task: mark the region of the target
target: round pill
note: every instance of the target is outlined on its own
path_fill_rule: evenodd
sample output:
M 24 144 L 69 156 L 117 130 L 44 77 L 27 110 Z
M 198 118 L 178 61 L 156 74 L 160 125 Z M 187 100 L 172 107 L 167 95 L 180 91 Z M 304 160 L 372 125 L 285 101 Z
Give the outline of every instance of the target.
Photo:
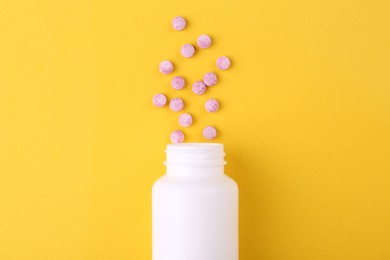
M 167 99 L 165 95 L 160 93 L 154 96 L 152 100 L 153 104 L 157 107 L 161 107 L 165 106 Z
M 206 101 L 205 106 L 206 110 L 209 112 L 214 112 L 218 111 L 219 107 L 219 102 L 215 99 L 210 99 Z
M 192 88 L 193 92 L 198 95 L 201 95 L 205 93 L 206 89 L 206 85 L 201 81 L 197 81 L 193 83 Z
M 211 140 L 215 138 L 217 134 L 217 133 L 216 129 L 212 126 L 206 126 L 203 130 L 203 135 L 207 140 Z
M 159 67 L 160 72 L 164 74 L 170 74 L 173 70 L 173 65 L 171 61 L 167 60 L 162 60 L 164 61 L 160 62 Z
M 172 143 L 182 143 L 184 140 L 184 133 L 180 130 L 176 130 L 172 132 L 170 136 L 170 139 Z
M 202 34 L 204 35 L 200 35 L 197 40 L 197 43 L 200 48 L 205 49 L 209 47 L 210 47 L 210 46 L 212 42 L 211 37 L 206 34 Z
M 175 111 L 176 112 L 181 111 L 183 109 L 184 105 L 183 101 L 179 98 L 173 98 L 170 102 L 169 107 L 170 105 L 171 110 Z
M 178 16 L 174 18 L 172 22 L 172 25 L 174 29 L 179 31 L 183 30 L 186 26 L 186 22 L 185 18 L 181 17 L 182 16 Z
M 184 113 L 180 115 L 178 120 L 180 125 L 183 127 L 188 127 L 193 124 L 193 119 L 191 115 L 187 113 Z
M 213 72 L 209 72 L 205 74 L 203 78 L 203 82 L 208 86 L 212 86 L 216 84 L 217 82 L 217 78 L 216 74 L 213 73 Z
M 174 89 L 179 90 L 183 89 L 185 85 L 185 79 L 183 77 L 177 76 L 172 79 L 171 84 Z
M 195 49 L 193 45 L 189 44 L 186 44 L 182 46 L 181 51 L 182 56 L 186 58 L 189 58 L 193 56 L 195 52 Z
M 230 66 L 230 60 L 229 58 L 225 56 L 222 56 L 218 58 L 216 62 L 217 67 L 221 70 L 227 70 Z

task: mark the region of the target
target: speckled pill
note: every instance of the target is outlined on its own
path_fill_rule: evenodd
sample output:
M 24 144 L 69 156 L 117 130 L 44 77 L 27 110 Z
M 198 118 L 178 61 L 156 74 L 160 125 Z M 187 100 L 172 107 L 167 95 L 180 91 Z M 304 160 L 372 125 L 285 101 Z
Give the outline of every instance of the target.
M 170 139 L 172 143 L 182 143 L 184 140 L 184 133 L 180 130 L 176 130 L 172 132 L 170 136 Z
M 170 102 L 169 107 L 170 105 L 171 110 L 177 112 L 182 110 L 184 106 L 184 102 L 179 98 L 173 98 Z
M 195 52 L 195 49 L 193 45 L 189 44 L 186 44 L 182 46 L 181 51 L 182 56 L 186 58 L 189 58 L 193 56 Z
M 192 116 L 188 113 L 184 113 L 180 115 L 178 120 L 180 125 L 180 126 L 184 127 L 188 127 L 192 125 L 193 121 L 193 120 Z
M 203 78 L 203 82 L 208 86 L 212 86 L 216 84 L 217 82 L 217 78 L 216 74 L 213 73 L 213 72 L 209 72 L 205 74 Z
M 185 85 L 185 79 L 183 77 L 177 76 L 172 79 L 171 84 L 174 89 L 179 90 L 183 89 Z
M 227 70 L 230 66 L 231 62 L 230 64 L 230 60 L 229 58 L 225 56 L 222 56 L 218 58 L 216 62 L 217 67 L 221 70 Z
M 205 107 L 208 112 L 213 112 L 211 113 L 218 111 L 219 107 L 219 102 L 215 99 L 212 98 L 212 99 L 207 100 L 205 104 Z
M 215 138 L 217 134 L 217 130 L 212 126 L 206 126 L 203 130 L 203 135 L 207 140 L 211 140 Z
M 159 67 L 160 72 L 164 74 L 170 74 L 173 70 L 173 65 L 171 61 L 167 60 L 162 60 L 164 61 L 160 62 Z
M 197 43 L 200 48 L 205 49 L 209 47 L 210 47 L 210 46 L 212 42 L 211 37 L 206 34 L 202 34 L 204 35 L 200 35 L 197 40 Z
M 185 29 L 186 25 L 186 21 L 185 18 L 181 17 L 182 16 L 178 16 L 174 18 L 172 22 L 172 27 L 176 30 L 180 31 L 184 29 Z
M 162 107 L 166 105 L 167 99 L 165 95 L 160 93 L 155 95 L 154 96 L 152 100 L 152 101 L 154 105 L 154 106 L 158 107 Z
M 193 83 L 192 88 L 193 92 L 198 95 L 201 95 L 205 93 L 206 89 L 206 85 L 201 81 L 197 81 Z

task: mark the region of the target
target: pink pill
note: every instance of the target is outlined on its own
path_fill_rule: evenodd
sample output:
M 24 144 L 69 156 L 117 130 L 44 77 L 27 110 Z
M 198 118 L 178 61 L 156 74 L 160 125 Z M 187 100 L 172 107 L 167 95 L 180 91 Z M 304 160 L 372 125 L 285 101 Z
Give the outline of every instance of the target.
M 195 94 L 200 95 L 204 94 L 206 90 L 206 85 L 201 81 L 196 81 L 198 82 L 194 82 L 192 86 L 192 89 Z
M 183 30 L 186 26 L 186 22 L 185 18 L 181 17 L 182 16 L 178 16 L 174 18 L 172 22 L 172 25 L 174 29 L 179 31 Z
M 200 48 L 205 49 L 209 47 L 210 47 L 210 46 L 212 42 L 211 38 L 209 38 L 211 37 L 205 34 L 202 35 L 200 35 L 197 40 L 197 43 Z
M 152 100 L 153 104 L 157 107 L 161 107 L 165 106 L 167 99 L 165 95 L 160 93 L 154 96 Z
M 184 113 L 180 115 L 178 120 L 180 125 L 183 127 L 188 127 L 193 124 L 193 119 L 191 115 L 187 113 Z
M 180 130 L 176 130 L 172 132 L 170 136 L 170 139 L 172 143 L 182 143 L 184 140 L 184 133 Z
M 218 58 L 216 62 L 217 67 L 221 70 L 227 70 L 230 66 L 230 60 L 229 58 L 225 56 L 222 56 Z
M 205 106 L 206 110 L 209 112 L 214 112 L 218 111 L 219 107 L 219 102 L 215 99 L 210 99 L 206 101 Z
M 207 140 L 211 140 L 215 138 L 217 134 L 217 133 L 216 129 L 212 126 L 206 126 L 203 130 L 203 135 Z
M 184 58 L 189 58 L 193 56 L 195 52 L 195 49 L 193 45 L 190 44 L 186 44 L 182 46 L 181 51 L 182 56 L 186 57 Z
M 170 102 L 169 107 L 170 105 L 171 110 L 173 110 L 173 111 L 177 112 L 182 110 L 184 106 L 184 102 L 179 98 L 173 98 Z
M 166 74 L 170 74 L 173 70 L 173 65 L 171 61 L 167 60 L 163 60 L 159 65 L 159 69 L 161 73 Z
M 185 85 L 185 79 L 183 77 L 177 76 L 172 79 L 171 84 L 174 89 L 179 90 L 183 89 Z
M 213 72 L 209 72 L 205 74 L 203 78 L 203 82 L 208 86 L 212 86 L 216 84 L 217 82 L 217 78 L 216 74 L 213 73 Z

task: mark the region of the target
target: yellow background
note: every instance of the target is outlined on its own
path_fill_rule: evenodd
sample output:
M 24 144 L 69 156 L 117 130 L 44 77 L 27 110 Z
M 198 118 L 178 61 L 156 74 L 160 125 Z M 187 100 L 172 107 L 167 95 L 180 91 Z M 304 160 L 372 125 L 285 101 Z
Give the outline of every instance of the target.
M 176 112 L 152 107 L 151 98 L 157 92 L 183 97 L 187 111 L 194 114 L 195 124 L 185 131 L 187 141 L 202 141 L 201 130 L 204 125 L 213 124 L 220 130 L 216 141 L 225 143 L 228 163 L 225 171 L 237 181 L 240 189 L 240 259 L 311 260 L 365 260 L 390 259 L 390 18 L 390 3 L 384 0 L 362 1 L 345 0 L 315 1 L 310 0 L 242 1 L 185 1 L 169 0 L 158 2 L 120 0 L 102 1 L 69 0 L 65 1 L 0 1 L 0 259 L 151 259 L 151 185 L 164 171 L 164 150 L 172 130 L 178 128 Z M 199 79 L 206 71 L 216 71 L 215 58 L 227 54 L 232 60 L 232 67 L 226 71 L 217 71 L 220 82 L 203 96 L 193 96 L 189 87 L 177 93 L 169 85 L 171 77 L 159 74 L 157 66 L 162 59 L 171 59 L 176 65 L 175 75 L 184 75 L 189 83 Z M 201 33 L 209 33 L 215 41 L 210 49 L 200 51 L 191 59 L 181 58 L 179 51 L 181 44 L 194 42 Z M 216 114 L 204 113 L 203 102 L 212 96 L 221 100 L 221 110 Z M 182 33 L 171 29 L 171 20 L 176 14 L 188 18 L 189 26 Z

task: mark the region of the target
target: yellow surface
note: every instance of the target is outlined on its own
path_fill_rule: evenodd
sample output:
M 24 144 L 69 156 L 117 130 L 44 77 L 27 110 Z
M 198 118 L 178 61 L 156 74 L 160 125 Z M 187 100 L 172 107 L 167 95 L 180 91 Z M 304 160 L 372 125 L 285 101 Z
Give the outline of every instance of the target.
M 195 125 L 185 131 L 187 141 L 202 141 L 201 128 L 209 123 L 215 125 L 220 132 L 216 141 L 226 144 L 228 174 L 237 180 L 240 188 L 240 260 L 272 259 L 279 260 L 369 260 L 390 259 L 390 18 L 389 1 L 338 1 L 287 0 L 267 1 L 163 1 L 159 2 L 129 1 L 4 1 L 0 5 L 0 259 L 151 259 L 151 185 L 163 172 L 164 149 L 171 131 L 178 128 L 177 113 L 152 107 L 150 97 L 159 92 L 184 98 L 187 111 L 195 114 Z M 204 72 L 216 70 L 214 63 L 219 54 L 231 56 L 233 66 L 227 71 L 217 73 L 221 81 L 203 96 L 194 96 L 189 88 L 177 93 L 169 87 L 171 76 L 161 75 L 156 67 L 162 59 L 171 59 L 177 67 L 174 75 L 184 75 L 190 83 L 201 78 Z M 192 59 L 182 59 L 178 50 L 183 43 L 195 43 L 196 37 L 204 32 L 210 34 L 215 41 L 211 49 L 199 51 Z M 221 100 L 221 110 L 216 114 L 205 114 L 202 103 L 211 96 Z M 188 17 L 189 27 L 178 33 L 170 28 L 171 19 L 178 14 Z

